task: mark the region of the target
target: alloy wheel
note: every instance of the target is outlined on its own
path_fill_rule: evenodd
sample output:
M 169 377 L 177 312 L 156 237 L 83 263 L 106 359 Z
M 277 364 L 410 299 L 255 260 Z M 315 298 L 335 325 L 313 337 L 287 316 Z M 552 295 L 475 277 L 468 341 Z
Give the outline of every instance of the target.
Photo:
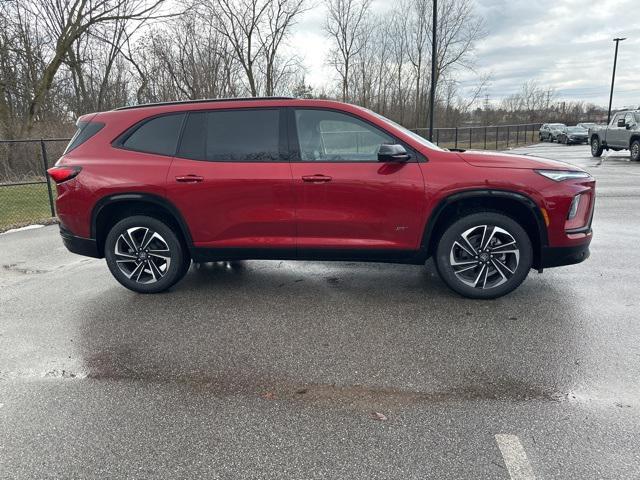
M 493 225 L 477 225 L 466 230 L 455 240 L 450 250 L 449 261 L 454 273 L 459 280 L 470 287 L 481 289 L 490 289 L 506 283 L 515 273 L 520 261 L 520 252 L 516 240 L 506 229 Z
M 121 272 L 128 278 L 142 284 L 148 284 L 157 282 L 167 274 L 171 261 L 171 253 L 167 242 L 160 234 L 147 227 L 131 227 L 119 235 L 115 243 L 114 252 L 117 265 Z
M 640 143 L 636 142 L 634 142 L 632 146 L 631 153 L 631 158 L 634 159 L 640 159 Z

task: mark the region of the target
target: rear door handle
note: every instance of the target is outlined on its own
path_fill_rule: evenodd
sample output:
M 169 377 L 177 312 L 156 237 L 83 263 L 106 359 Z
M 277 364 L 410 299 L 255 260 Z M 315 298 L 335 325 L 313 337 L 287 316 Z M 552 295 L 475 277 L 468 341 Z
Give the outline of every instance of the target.
M 332 181 L 332 177 L 320 174 L 315 174 L 317 175 L 308 175 L 302 176 L 302 180 L 305 182 L 312 183 L 324 183 Z
M 180 176 L 176 176 L 175 178 L 177 182 L 182 183 L 198 183 L 203 181 L 204 177 L 198 175 L 190 174 L 188 175 Z

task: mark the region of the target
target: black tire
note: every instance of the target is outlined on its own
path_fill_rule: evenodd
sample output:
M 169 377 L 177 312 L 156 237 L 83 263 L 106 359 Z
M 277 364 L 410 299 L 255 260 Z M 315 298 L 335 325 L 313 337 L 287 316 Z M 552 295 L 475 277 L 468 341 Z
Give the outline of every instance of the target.
M 436 269 L 444 283 L 454 291 L 465 297 L 477 299 L 491 299 L 500 297 L 512 291 L 520 285 L 528 275 L 533 259 L 532 245 L 527 232 L 513 219 L 498 212 L 482 212 L 467 215 L 458 219 L 445 230 L 438 242 L 435 261 Z M 460 248 L 464 233 L 468 233 L 472 249 L 465 243 L 466 248 Z M 510 249 L 499 246 L 499 242 L 506 247 L 510 246 L 509 241 L 514 241 L 514 248 L 518 253 L 500 253 L 500 251 L 508 252 Z M 467 258 L 456 271 L 452 262 L 459 261 L 459 254 Z M 498 227 L 502 230 L 484 237 L 487 232 L 491 232 L 493 227 Z M 481 241 L 485 241 L 484 250 L 480 247 Z M 466 282 L 473 283 L 475 278 L 476 287 Z
M 108 267 L 117 281 L 130 290 L 140 293 L 158 293 L 166 290 L 182 279 L 190 267 L 190 258 L 187 250 L 182 243 L 177 233 L 169 226 L 156 218 L 139 215 L 125 218 L 114 225 L 109 232 L 105 241 L 105 256 Z
M 183 250 L 183 265 L 181 270 L 179 273 L 178 280 L 176 281 L 180 281 L 188 272 L 191 266 L 191 258 L 187 249 L 182 244 Z
M 632 143 L 631 141 L 630 150 L 630 159 L 633 161 L 640 161 L 640 139 L 635 139 Z
M 602 154 L 604 149 L 600 142 L 599 138 L 595 135 L 591 140 L 591 153 L 593 157 L 600 157 Z

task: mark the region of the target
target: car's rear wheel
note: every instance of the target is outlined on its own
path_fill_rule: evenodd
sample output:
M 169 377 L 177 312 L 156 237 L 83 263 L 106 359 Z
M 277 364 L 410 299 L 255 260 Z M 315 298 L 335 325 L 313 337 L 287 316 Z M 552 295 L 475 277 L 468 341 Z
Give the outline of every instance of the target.
M 168 289 L 180 280 L 186 273 L 190 264 L 190 259 L 176 232 L 169 226 L 156 218 L 145 216 L 132 216 L 124 219 L 115 224 L 109 232 L 105 241 L 105 256 L 109 269 L 118 282 L 127 288 L 140 293 L 157 293 Z
M 526 232 L 514 219 L 502 214 L 491 212 L 484 212 L 467 215 L 457 220 L 446 229 L 440 238 L 436 251 L 435 263 L 442 280 L 453 290 L 466 297 L 481 299 L 497 298 L 510 292 L 519 286 L 527 276 L 533 261 L 532 244 Z
M 631 143 L 630 150 L 630 157 L 632 161 L 640 161 L 640 139 L 636 139 Z
M 593 137 L 591 140 L 591 153 L 593 157 L 600 157 L 602 154 L 604 149 L 603 148 L 598 137 Z

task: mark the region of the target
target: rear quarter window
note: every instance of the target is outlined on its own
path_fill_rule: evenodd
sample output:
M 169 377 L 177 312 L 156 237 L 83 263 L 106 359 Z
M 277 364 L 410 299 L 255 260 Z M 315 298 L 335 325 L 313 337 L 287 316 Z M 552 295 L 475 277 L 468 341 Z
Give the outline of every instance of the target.
M 105 123 L 95 122 L 78 122 L 76 131 L 63 153 L 63 155 L 68 153 L 87 141 L 97 133 L 104 127 Z
M 118 143 L 122 148 L 148 153 L 172 156 L 175 155 L 184 117 L 183 113 L 172 114 L 155 117 L 145 121 L 136 127 L 132 131 L 125 134 Z

